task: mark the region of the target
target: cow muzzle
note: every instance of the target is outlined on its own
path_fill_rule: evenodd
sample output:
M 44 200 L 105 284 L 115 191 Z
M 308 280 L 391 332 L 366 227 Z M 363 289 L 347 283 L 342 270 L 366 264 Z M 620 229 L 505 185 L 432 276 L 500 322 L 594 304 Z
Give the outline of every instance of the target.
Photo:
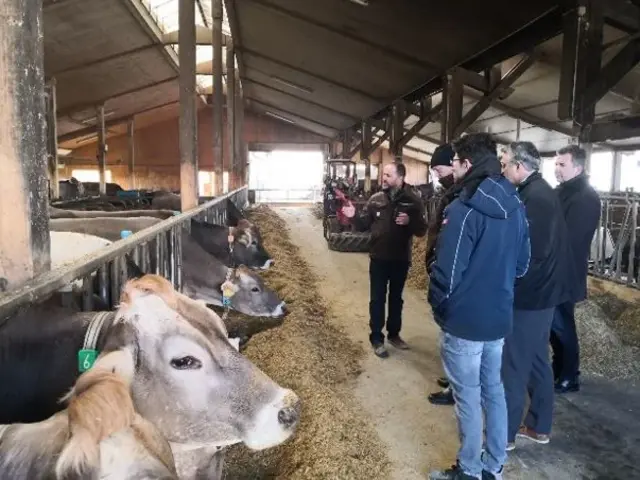
M 275 264 L 275 260 L 271 259 L 269 259 L 263 264 L 262 269 L 263 270 L 267 270 L 272 266 Z
M 283 300 L 274 310 L 272 313 L 272 317 L 274 317 L 278 318 L 287 316 L 289 313 L 285 302 Z
M 279 392 L 274 401 L 260 410 L 251 429 L 244 440 L 245 445 L 252 450 L 261 450 L 279 445 L 291 437 L 294 433 L 300 419 L 301 409 L 301 402 L 298 396 L 291 390 L 278 388 Z

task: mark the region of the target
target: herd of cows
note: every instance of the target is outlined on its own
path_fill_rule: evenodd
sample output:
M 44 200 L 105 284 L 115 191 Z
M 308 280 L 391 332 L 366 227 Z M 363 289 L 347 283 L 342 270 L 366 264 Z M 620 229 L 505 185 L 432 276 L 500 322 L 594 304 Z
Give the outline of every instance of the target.
M 145 272 L 128 258 L 128 282 L 124 285 L 117 309 L 85 312 L 75 305 L 63 305 L 56 295 L 42 303 L 25 306 L 0 326 L 0 470 L 2 477 L 16 480 L 40 478 L 63 479 L 82 478 L 221 479 L 225 446 L 240 443 L 256 450 L 273 447 L 287 440 L 294 432 L 300 416 L 300 401 L 295 393 L 276 384 L 239 352 L 239 339 L 233 337 L 228 324 L 208 306 L 222 305 L 251 317 L 285 318 L 287 305 L 267 286 L 257 272 L 274 264 L 264 248 L 260 232 L 231 201 L 227 200 L 228 227 L 191 219 L 190 230 L 182 229 L 182 292 L 178 292 L 166 278 Z M 115 212 L 50 209 L 52 268 L 120 240 L 123 231 L 138 232 L 174 215 L 174 208 Z M 223 299 L 223 288 L 231 289 L 236 293 Z

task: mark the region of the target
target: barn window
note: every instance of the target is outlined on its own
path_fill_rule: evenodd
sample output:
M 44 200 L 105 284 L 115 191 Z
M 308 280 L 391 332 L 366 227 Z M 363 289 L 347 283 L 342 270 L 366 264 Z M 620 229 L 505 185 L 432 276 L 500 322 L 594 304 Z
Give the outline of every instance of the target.
M 98 169 L 73 169 L 71 175 L 81 182 L 100 182 L 100 173 Z M 112 182 L 112 172 L 109 170 L 105 170 L 105 180 L 108 184 Z

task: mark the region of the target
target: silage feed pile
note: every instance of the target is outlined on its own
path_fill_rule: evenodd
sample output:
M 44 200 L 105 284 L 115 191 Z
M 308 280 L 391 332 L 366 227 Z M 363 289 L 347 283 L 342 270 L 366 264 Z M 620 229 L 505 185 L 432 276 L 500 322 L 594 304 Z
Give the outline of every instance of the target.
M 256 453 L 240 446 L 230 448 L 226 458 L 226 479 L 343 479 L 386 478 L 389 460 L 371 421 L 354 399 L 348 395 L 346 382 L 355 378 L 360 372 L 359 362 L 364 353 L 362 347 L 354 343 L 330 322 L 324 301 L 318 290 L 316 277 L 301 257 L 297 247 L 291 243 L 285 222 L 270 208 L 262 206 L 251 211 L 250 218 L 261 229 L 266 249 L 275 260 L 275 265 L 262 275 L 270 286 L 275 289 L 286 302 L 290 312 L 282 326 L 252 337 L 243 353 L 260 368 L 283 387 L 291 388 L 300 396 L 302 403 L 301 422 L 294 437 L 281 446 Z
M 406 284 L 419 290 L 426 292 L 428 281 L 425 264 L 426 246 L 426 236 L 421 238 L 413 238 L 412 249 L 412 264 L 408 275 Z
M 608 377 L 612 379 L 640 379 L 640 306 L 629 304 L 617 298 L 614 294 L 598 292 L 590 294 L 588 299 L 576 306 L 576 322 L 580 345 L 581 371 Z

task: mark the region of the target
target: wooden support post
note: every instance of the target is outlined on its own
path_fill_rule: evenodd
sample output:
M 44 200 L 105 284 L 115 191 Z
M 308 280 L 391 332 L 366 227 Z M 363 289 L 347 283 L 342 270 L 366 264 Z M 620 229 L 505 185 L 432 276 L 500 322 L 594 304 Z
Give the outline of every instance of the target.
M 235 108 L 234 113 L 235 126 L 234 127 L 234 154 L 237 163 L 236 168 L 237 181 L 238 183 L 237 188 L 245 184 L 246 161 L 243 156 L 243 119 L 244 107 L 242 98 L 239 71 L 238 69 L 234 69 L 234 92 L 235 96 L 234 103 Z
M 390 141 L 390 148 L 391 154 L 395 157 L 395 161 L 402 162 L 403 158 L 403 152 L 402 139 L 404 135 L 404 130 L 405 108 L 404 101 L 401 100 L 394 103 L 392 107 L 392 113 Z
M 107 151 L 105 122 L 104 115 L 104 105 L 97 106 L 97 128 L 98 132 L 97 157 L 99 172 L 99 195 L 106 195 L 106 157 Z
M 222 0 L 211 0 L 211 8 L 213 23 L 212 27 L 213 33 L 212 39 L 213 55 L 212 65 L 213 69 L 213 88 L 212 103 L 213 117 L 212 125 L 213 155 L 216 188 L 215 189 L 215 195 L 219 196 L 223 194 L 223 176 L 224 166 L 222 138 L 223 118 L 223 95 L 222 72 L 222 25 L 223 13 Z
M 585 169 L 584 169 L 586 174 L 590 174 L 591 170 L 591 165 L 593 149 L 593 144 L 589 143 L 582 143 L 580 146 L 585 149 L 586 154 Z
M 371 191 L 371 164 L 370 160 L 372 141 L 372 135 L 371 126 L 366 122 L 362 122 L 362 144 L 361 157 L 364 161 L 365 165 L 364 188 L 365 194 L 369 194 Z
M 455 133 L 462 120 L 463 108 L 463 92 L 464 94 L 463 84 L 460 77 L 455 71 L 446 75 L 444 79 L 442 120 L 441 131 L 441 141 L 444 143 L 450 143 L 456 138 Z
M 53 77 L 49 83 L 47 90 L 47 105 L 46 112 L 47 134 L 48 167 L 49 169 L 49 186 L 50 198 L 55 199 L 59 198 L 60 194 L 58 163 L 57 121 L 56 114 L 57 109 L 56 88 L 56 81 Z
M 13 290 L 31 278 L 50 269 L 50 246 L 47 183 L 47 150 L 44 93 L 44 63 L 42 3 L 23 0 L 3 0 L 0 4 L 0 17 L 3 23 L 0 29 L 0 120 L 0 241 L 0 291 Z
M 181 210 L 185 212 L 196 207 L 198 203 L 198 193 L 197 124 L 196 91 L 196 52 L 195 5 L 193 0 L 179 0 L 179 70 L 180 108 L 179 132 L 180 166 L 180 180 Z
M 226 75 L 227 87 L 226 104 L 227 126 L 227 153 L 229 173 L 229 178 L 230 190 L 237 188 L 237 166 L 238 164 L 236 156 L 235 141 L 235 87 L 236 83 L 235 76 L 235 61 L 234 50 L 232 40 L 228 40 L 226 46 Z
M 128 143 L 128 162 L 129 184 L 129 188 L 132 190 L 136 189 L 135 164 L 135 123 L 133 118 L 129 120 L 127 127 Z

